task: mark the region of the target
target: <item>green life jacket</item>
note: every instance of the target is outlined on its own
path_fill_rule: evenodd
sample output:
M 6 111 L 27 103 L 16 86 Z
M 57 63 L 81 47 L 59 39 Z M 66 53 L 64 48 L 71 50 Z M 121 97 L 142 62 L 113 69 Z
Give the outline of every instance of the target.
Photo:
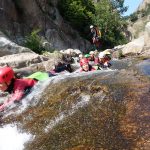
M 35 79 L 39 81 L 43 81 L 49 78 L 49 77 L 48 73 L 44 72 L 37 72 L 32 74 L 29 76 L 25 78 L 28 78 Z
M 90 54 L 85 54 L 84 56 L 85 58 L 89 58 L 90 56 Z

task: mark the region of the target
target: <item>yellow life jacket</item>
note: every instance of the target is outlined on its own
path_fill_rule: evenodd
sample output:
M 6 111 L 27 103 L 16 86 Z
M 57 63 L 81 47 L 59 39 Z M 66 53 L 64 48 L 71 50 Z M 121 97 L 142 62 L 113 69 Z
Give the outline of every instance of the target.
M 95 27 L 97 36 L 98 37 L 102 38 L 101 37 L 101 32 L 97 26 Z

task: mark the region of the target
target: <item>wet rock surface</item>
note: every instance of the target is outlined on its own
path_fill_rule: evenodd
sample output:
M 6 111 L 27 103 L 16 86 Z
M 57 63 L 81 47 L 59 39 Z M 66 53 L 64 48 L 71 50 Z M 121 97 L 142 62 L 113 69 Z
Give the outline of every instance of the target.
M 144 74 L 145 75 L 150 76 L 150 59 L 146 59 L 148 60 L 145 60 L 138 64 L 137 67 L 139 68 L 140 72 Z
M 141 149 L 148 150 L 150 145 L 149 144 L 149 120 L 150 108 L 149 110 L 150 90 L 150 85 L 149 78 L 139 75 L 137 71 L 123 69 L 120 71 L 99 71 L 91 73 L 84 73 L 80 76 L 76 75 L 70 75 L 65 79 L 62 75 L 58 80 L 52 79 L 48 86 L 45 90 L 39 102 L 34 106 L 30 105 L 26 110 L 21 113 L 4 116 L 1 121 L 3 126 L 7 124 L 15 123 L 21 131 L 29 133 L 34 137 L 29 142 L 25 144 L 25 149 L 30 150 L 36 149 L 39 150 L 82 150 L 92 149 L 95 150 L 105 149 L 110 150 L 114 149 L 119 150 L 123 149 L 127 150 L 132 149 Z M 20 108 L 14 108 L 13 112 L 17 111 Z
M 9 55 L 1 57 L 0 58 L 0 66 L 5 66 L 7 63 L 7 65 L 12 67 L 15 68 L 21 68 L 29 66 L 35 64 L 43 62 L 41 61 L 46 61 L 49 59 L 45 58 L 44 57 L 34 53 L 20 53 L 22 54 L 17 54 Z

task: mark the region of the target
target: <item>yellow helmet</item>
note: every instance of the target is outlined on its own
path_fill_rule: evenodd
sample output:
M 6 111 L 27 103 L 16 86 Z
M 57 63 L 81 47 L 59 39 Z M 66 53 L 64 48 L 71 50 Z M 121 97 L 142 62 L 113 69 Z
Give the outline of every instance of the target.
M 110 50 L 106 50 L 102 52 L 106 55 L 110 55 L 110 53 L 111 55 Z

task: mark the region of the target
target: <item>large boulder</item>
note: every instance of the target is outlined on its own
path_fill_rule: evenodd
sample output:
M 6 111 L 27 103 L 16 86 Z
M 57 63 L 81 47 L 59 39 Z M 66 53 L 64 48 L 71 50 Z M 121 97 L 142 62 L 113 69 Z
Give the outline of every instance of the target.
M 2 56 L 14 54 L 18 53 L 27 52 L 33 53 L 31 50 L 25 47 L 20 46 L 15 43 L 11 41 L 1 33 L 0 36 L 0 58 Z
M 19 2 L 15 0 L 14 1 L 10 0 L 1 0 L 1 4 L 2 4 L 0 11 L 0 28 L 1 30 L 6 32 L 9 37 L 14 41 L 20 44 L 24 40 L 19 39 L 23 39 L 25 35 L 26 35 L 35 29 L 41 29 L 40 35 L 42 35 L 46 38 L 47 42 L 44 45 L 46 46 L 47 50 L 51 51 L 51 49 L 57 49 L 59 50 L 69 48 L 75 48 L 83 50 L 88 48 L 90 46 L 90 42 L 89 42 L 81 37 L 72 27 L 65 22 L 59 11 L 57 7 L 57 4 L 59 0 L 51 0 L 47 1 L 43 0 L 20 0 Z
M 35 72 L 40 71 L 49 71 L 53 69 L 55 64 L 58 64 L 56 63 L 64 60 L 62 60 L 63 58 L 63 54 L 60 53 L 56 51 L 53 53 L 51 53 L 47 52 L 42 55 L 43 56 L 35 54 L 34 56 L 34 54 L 30 54 L 29 52 L 28 56 L 30 57 L 26 58 L 27 56 L 22 54 L 21 56 L 20 54 L 13 56 L 15 55 L 11 55 L 8 57 L 14 57 L 14 61 L 9 62 L 10 66 L 12 66 L 14 69 L 17 76 L 18 77 L 28 76 L 29 75 Z M 6 65 L 6 62 L 5 63 Z M 7 63 L 8 65 L 8 62 Z
M 59 51 L 64 54 L 67 54 L 73 56 L 77 56 L 82 53 L 80 50 L 76 49 L 68 49 L 64 50 Z
M 133 53 L 134 54 L 140 54 L 142 52 L 144 45 L 144 38 L 142 35 L 140 38 L 136 39 L 133 41 L 125 45 L 125 46 L 122 50 L 122 54 L 124 55 Z
M 150 22 L 148 22 L 145 27 L 145 31 L 144 38 L 145 46 L 146 46 L 150 47 Z
M 6 65 L 10 66 L 14 68 L 21 68 L 33 65 L 34 64 L 35 64 L 48 60 L 48 59 L 39 55 L 34 53 L 28 53 L 30 52 L 26 53 L 14 54 L 1 57 L 0 58 L 0 66 L 4 66 Z

